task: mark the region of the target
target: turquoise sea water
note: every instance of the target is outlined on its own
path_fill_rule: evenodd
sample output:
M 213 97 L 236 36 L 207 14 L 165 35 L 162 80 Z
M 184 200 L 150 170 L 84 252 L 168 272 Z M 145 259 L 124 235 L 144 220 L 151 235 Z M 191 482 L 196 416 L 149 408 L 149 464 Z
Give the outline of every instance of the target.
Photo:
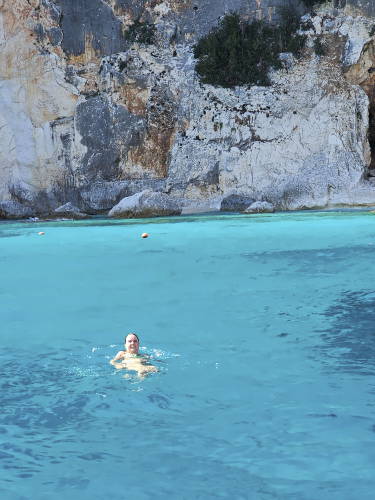
M 3 500 L 108 499 L 183 499 L 372 500 L 374 488 L 375 436 L 375 215 L 366 212 L 310 213 L 247 216 L 235 215 L 188 217 L 134 221 L 49 222 L 44 223 L 6 222 L 0 223 L 0 317 L 1 333 L 0 496 Z M 144 380 L 126 379 L 107 362 L 121 347 L 125 332 L 137 331 L 144 351 L 151 355 L 160 372 Z M 151 233 L 148 239 L 139 238 L 144 231 Z

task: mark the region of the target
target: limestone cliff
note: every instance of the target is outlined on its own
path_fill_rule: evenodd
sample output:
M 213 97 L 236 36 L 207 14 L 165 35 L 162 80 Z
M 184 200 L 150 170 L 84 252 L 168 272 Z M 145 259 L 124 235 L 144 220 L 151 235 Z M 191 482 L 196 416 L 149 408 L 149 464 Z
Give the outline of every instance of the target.
M 303 57 L 298 61 L 285 54 L 283 70 L 272 73 L 272 87 L 223 89 L 201 84 L 196 74 L 192 48 L 195 41 L 209 30 L 227 10 L 237 10 L 242 16 L 272 19 L 281 0 L 39 0 L 0 0 L 0 217 L 48 215 L 68 201 L 85 213 L 105 213 L 123 198 L 148 189 L 167 193 L 187 211 L 217 208 L 232 195 L 242 196 L 248 201 L 268 201 L 278 209 L 291 209 L 333 206 L 337 204 L 375 204 L 375 188 L 369 175 L 374 171 L 370 145 L 375 149 L 375 103 L 374 84 L 375 64 L 375 13 L 371 2 L 337 0 L 304 19 L 308 42 Z M 155 42 L 150 45 L 129 42 L 127 31 L 136 19 L 156 26 Z M 325 56 L 317 56 L 312 48 L 318 35 L 328 49 Z

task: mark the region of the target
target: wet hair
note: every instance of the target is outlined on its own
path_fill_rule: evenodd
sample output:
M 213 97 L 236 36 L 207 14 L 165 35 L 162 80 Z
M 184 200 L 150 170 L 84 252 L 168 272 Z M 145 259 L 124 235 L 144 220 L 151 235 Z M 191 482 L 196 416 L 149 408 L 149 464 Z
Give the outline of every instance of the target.
M 139 337 L 137 336 L 138 335 L 132 332 L 128 333 L 124 338 L 124 345 L 126 342 L 126 340 L 129 335 L 134 335 L 137 339 L 138 343 L 140 342 L 139 339 Z

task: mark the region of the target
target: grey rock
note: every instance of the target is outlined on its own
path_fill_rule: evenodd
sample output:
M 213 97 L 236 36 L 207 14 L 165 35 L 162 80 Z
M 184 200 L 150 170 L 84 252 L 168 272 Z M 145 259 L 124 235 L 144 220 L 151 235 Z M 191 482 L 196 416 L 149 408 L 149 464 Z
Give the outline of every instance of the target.
M 310 14 L 306 14 L 302 16 L 300 20 L 302 32 L 303 31 L 306 35 L 308 31 L 309 32 L 313 34 L 316 31 L 313 23 L 312 18 Z
M 244 195 L 233 194 L 228 196 L 222 200 L 220 209 L 221 211 L 240 212 L 244 211 L 250 205 L 254 202 L 254 198 Z
M 108 215 L 111 217 L 122 217 L 126 218 L 143 217 L 148 217 L 174 215 L 180 215 L 182 210 L 181 203 L 177 200 L 164 193 L 158 192 L 154 192 L 150 190 L 145 190 L 131 196 L 124 198 L 116 205 L 111 209 Z
M 24 218 L 33 216 L 35 213 L 33 209 L 18 202 L 13 200 L 6 201 L 0 202 L 0 218 Z
M 339 8 L 343 8 L 348 5 L 358 9 L 365 15 L 371 16 L 375 16 L 375 6 L 373 0 L 334 0 L 334 6 L 335 6 Z
M 121 21 L 115 16 L 111 7 L 101 0 L 57 0 L 55 3 L 61 11 L 61 18 L 60 25 L 64 35 L 62 43 L 62 47 L 65 53 L 71 55 L 79 55 L 85 52 L 85 41 L 88 35 L 91 37 L 93 46 L 98 53 L 102 56 L 121 51 L 125 46 L 124 30 Z
M 44 8 L 48 11 L 51 19 L 52 20 L 56 22 L 59 22 L 61 17 L 61 12 L 59 8 L 53 3 L 53 0 L 42 0 L 41 3 Z
M 123 106 L 113 105 L 107 97 L 100 96 L 91 98 L 78 105 L 76 123 L 82 137 L 81 143 L 87 147 L 87 151 L 83 161 L 82 170 L 88 180 L 92 182 L 98 179 L 108 181 L 121 177 L 122 171 L 122 163 L 125 159 L 129 148 L 139 146 L 144 132 L 144 119 L 128 112 Z
M 67 217 L 77 219 L 83 219 L 88 217 L 88 215 L 80 211 L 80 209 L 75 206 L 70 202 L 67 203 L 59 207 L 54 210 L 54 214 L 55 214 L 62 217 Z
M 60 44 L 63 38 L 63 33 L 61 29 L 59 28 L 51 28 L 51 29 L 47 31 L 47 35 L 50 41 L 53 46 L 56 46 Z
M 147 189 L 154 191 L 164 191 L 165 185 L 165 179 L 134 179 L 136 180 L 116 181 L 107 182 L 103 181 L 98 181 L 85 186 L 81 192 L 81 197 L 84 210 L 89 213 L 95 213 L 106 212 L 116 205 L 121 200 L 134 194 Z
M 288 52 L 284 52 L 279 54 L 279 58 L 284 68 L 288 69 L 292 68 L 296 61 L 296 59 L 293 55 L 293 54 Z
M 85 209 L 88 213 L 95 212 L 108 211 L 124 197 L 130 194 L 126 183 L 122 182 L 103 182 L 98 181 L 90 184 L 84 187 L 81 194 Z
M 245 213 L 273 213 L 274 211 L 274 207 L 271 203 L 264 201 L 256 201 L 244 210 Z

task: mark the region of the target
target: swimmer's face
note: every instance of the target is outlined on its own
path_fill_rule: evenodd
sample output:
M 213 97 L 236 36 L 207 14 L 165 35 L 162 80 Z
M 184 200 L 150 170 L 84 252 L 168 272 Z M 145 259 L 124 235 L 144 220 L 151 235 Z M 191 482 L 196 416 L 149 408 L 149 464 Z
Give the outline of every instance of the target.
M 126 351 L 132 354 L 138 354 L 139 348 L 139 342 L 135 334 L 129 334 L 126 338 L 125 345 Z

